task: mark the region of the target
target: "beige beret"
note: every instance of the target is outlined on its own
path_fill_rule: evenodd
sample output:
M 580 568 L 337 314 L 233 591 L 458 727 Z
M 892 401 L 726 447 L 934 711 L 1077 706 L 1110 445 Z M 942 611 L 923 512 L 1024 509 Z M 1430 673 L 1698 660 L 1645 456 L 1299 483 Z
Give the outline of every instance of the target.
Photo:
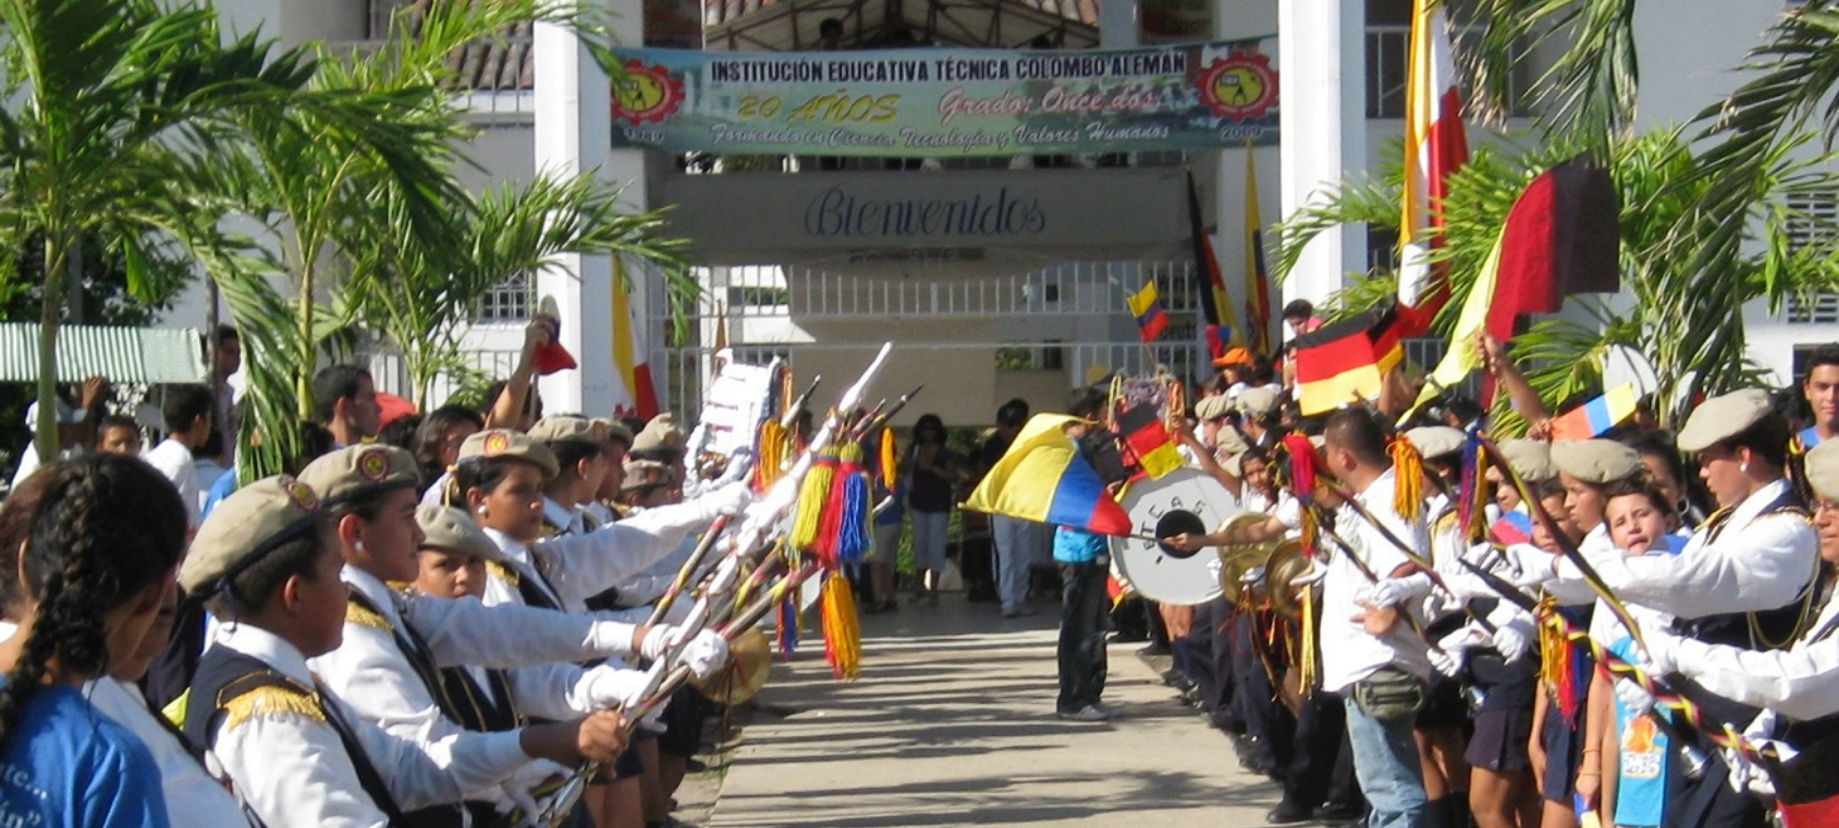
M 669 483 L 673 468 L 664 462 L 630 457 L 624 463 L 625 475 L 621 488 L 622 493 L 652 485 Z
M 1462 452 L 1467 441 L 1467 436 L 1461 430 L 1447 426 L 1426 426 L 1408 430 L 1404 436 L 1423 458 L 1429 459 Z
M 1230 399 L 1223 395 L 1215 395 L 1198 400 L 1193 409 L 1193 413 L 1197 420 L 1208 421 L 1219 419 L 1228 415 L 1232 409 L 1232 404 Z
M 1240 393 L 1237 400 L 1239 408 L 1247 414 L 1254 417 L 1262 417 L 1267 416 L 1276 411 L 1280 400 L 1279 392 L 1267 386 L 1261 386 L 1246 389 Z
M 1677 438 L 1677 447 L 1683 452 L 1698 452 L 1727 439 L 1738 435 L 1768 416 L 1773 410 L 1770 394 L 1763 389 L 1751 388 L 1733 392 L 1706 400 L 1693 410 Z
M 1551 446 L 1551 459 L 1557 469 L 1581 481 L 1601 485 L 1640 475 L 1644 470 L 1639 453 L 1634 449 L 1615 441 L 1602 439 L 1590 439 L 1558 442 Z
M 612 418 L 596 418 L 591 422 L 603 429 L 604 439 L 608 441 L 618 441 L 630 447 L 634 439 L 634 435 L 630 428 L 620 421 Z
M 559 462 L 553 453 L 543 444 L 520 432 L 507 429 L 489 429 L 471 435 L 463 442 L 458 455 L 459 460 L 507 458 L 520 460 L 534 464 L 543 470 L 545 477 L 555 477 L 559 472 Z
M 597 431 L 593 421 L 584 418 L 572 416 L 555 416 L 544 418 L 535 424 L 527 433 L 531 439 L 548 444 L 566 441 L 574 441 L 599 444 L 604 441 L 604 432 Z
M 1232 454 L 1242 453 L 1250 448 L 1249 444 L 1245 441 L 1242 434 L 1233 428 L 1222 428 L 1215 434 L 1215 445 L 1216 453 L 1221 452 Z
M 1528 483 L 1537 483 L 1556 478 L 1558 470 L 1552 459 L 1552 447 L 1550 443 L 1522 438 L 1502 441 L 1498 445 L 1498 449 L 1513 473 Z
M 421 548 L 432 548 L 468 554 L 490 561 L 504 561 L 504 555 L 494 542 L 470 518 L 464 510 L 452 507 L 423 505 L 416 509 L 416 520 L 426 536 Z
M 684 440 L 682 432 L 674 423 L 674 418 L 667 412 L 656 416 L 634 438 L 630 450 L 636 452 L 680 450 Z
M 1804 471 L 1808 482 L 1815 496 L 1826 500 L 1839 502 L 1839 440 L 1823 442 L 1807 452 L 1804 458 Z
M 199 529 L 182 564 L 179 575 L 180 584 L 190 596 L 206 597 L 216 592 L 223 580 L 233 576 L 281 545 L 314 532 L 324 515 L 318 495 L 305 483 L 283 474 L 244 486 L 219 503 Z
M 404 449 L 380 444 L 368 444 L 337 449 L 316 459 L 300 472 L 300 480 L 312 488 L 327 506 L 398 488 L 412 488 L 419 483 L 419 468 L 412 454 Z
M 1243 464 L 1244 452 L 1239 452 L 1231 455 L 1224 461 L 1220 463 L 1221 467 L 1229 474 L 1236 478 L 1243 478 Z

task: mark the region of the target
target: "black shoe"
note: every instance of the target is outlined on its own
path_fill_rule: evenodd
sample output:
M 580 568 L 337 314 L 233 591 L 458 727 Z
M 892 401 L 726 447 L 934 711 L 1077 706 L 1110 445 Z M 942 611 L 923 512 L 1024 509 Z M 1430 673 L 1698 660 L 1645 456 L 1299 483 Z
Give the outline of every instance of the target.
M 1267 824 L 1278 825 L 1287 825 L 1312 821 L 1310 809 L 1298 804 L 1283 800 L 1266 815 Z
M 1334 825 L 1344 825 L 1360 819 L 1364 810 L 1360 805 L 1344 803 L 1329 803 L 1322 806 L 1315 808 L 1311 814 L 1312 819 Z
M 1168 644 L 1163 642 L 1152 642 L 1147 646 L 1140 648 L 1135 651 L 1137 655 L 1146 657 L 1153 656 L 1166 656 L 1171 654 L 1172 652 Z

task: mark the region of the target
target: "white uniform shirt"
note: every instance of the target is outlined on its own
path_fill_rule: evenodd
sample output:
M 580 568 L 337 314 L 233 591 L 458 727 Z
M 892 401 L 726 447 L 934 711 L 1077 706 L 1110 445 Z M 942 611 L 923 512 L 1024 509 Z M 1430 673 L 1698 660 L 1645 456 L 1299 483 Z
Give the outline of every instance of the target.
M 188 528 L 196 530 L 200 522 L 200 508 L 199 487 L 192 450 L 170 437 L 144 453 L 141 458 L 170 480 L 178 490 L 187 510 Z
M 211 757 L 233 780 L 248 805 L 271 828 L 379 828 L 388 824 L 387 816 L 364 791 L 353 762 L 332 725 L 314 713 L 259 709 L 243 721 L 227 722 L 217 732 Z M 506 779 L 532 760 L 521 749 L 519 732 L 481 734 L 457 752 L 452 741 L 422 744 L 386 733 L 332 693 L 322 699 L 348 725 L 401 809 L 407 811 L 460 800 L 466 791 L 487 789 Z M 246 623 L 222 626 L 215 644 L 257 659 L 286 677 L 311 686 L 315 681 L 300 650 L 271 633 Z
M 692 531 L 706 525 L 712 516 L 704 517 L 699 506 L 692 502 L 647 510 L 635 516 L 580 535 L 560 535 L 525 544 L 489 527 L 484 530 L 508 558 L 507 566 L 521 578 L 530 579 L 569 612 L 584 612 L 586 600 L 621 582 L 642 573 L 658 560 L 671 553 Z M 486 587 L 486 604 L 523 603 L 514 586 L 498 578 L 491 578 Z
M 1624 556 L 1610 544 L 1607 552 L 1591 549 L 1585 555 L 1610 589 L 1623 599 L 1687 619 L 1730 613 L 1773 610 L 1787 605 L 1803 595 L 1818 567 L 1818 536 L 1803 514 L 1761 511 L 1788 492 L 1788 482 L 1780 479 L 1760 489 L 1737 506 L 1713 540 L 1702 526 L 1678 555 Z M 1567 561 L 1560 569 L 1575 571 Z
M 1746 704 L 1766 707 L 1794 719 L 1806 720 L 1839 713 L 1839 601 L 1829 599 L 1808 631 L 1787 650 L 1754 651 L 1727 645 L 1716 645 L 1688 639 L 1676 641 L 1675 667 L 1715 695 Z
M 1382 636 L 1369 635 L 1352 617 L 1363 610 L 1357 604 L 1371 592 L 1372 583 L 1344 551 L 1329 540 L 1324 542 L 1331 551 L 1323 584 L 1323 613 L 1320 632 L 1323 668 L 1322 685 L 1326 692 L 1340 692 L 1389 665 L 1421 676 L 1431 673 L 1424 643 L 1403 618 Z M 1352 509 L 1342 509 L 1335 530 L 1378 577 L 1385 578 L 1409 559 L 1378 531 Z M 1362 505 L 1396 537 L 1422 551 L 1425 545 L 1425 529 L 1421 518 L 1405 519 L 1394 512 L 1395 472 L 1389 469 L 1357 496 Z
M 156 720 L 136 686 L 110 678 L 88 682 L 86 694 L 92 705 L 140 739 L 152 755 L 159 771 L 170 823 L 175 826 L 201 826 L 205 828 L 247 828 L 249 824 L 238 801 L 216 779 L 212 778 L 176 737 Z

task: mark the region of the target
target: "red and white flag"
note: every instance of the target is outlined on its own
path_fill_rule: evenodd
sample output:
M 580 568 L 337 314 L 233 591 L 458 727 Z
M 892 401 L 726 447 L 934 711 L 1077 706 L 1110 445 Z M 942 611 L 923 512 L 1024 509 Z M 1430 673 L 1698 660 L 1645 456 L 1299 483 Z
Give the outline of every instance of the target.
M 1400 240 L 1401 250 L 1398 295 L 1403 333 L 1409 337 L 1423 333 L 1449 296 L 1445 267 L 1431 265 L 1427 255 L 1440 243 L 1443 225 L 1440 213 L 1449 175 L 1466 163 L 1469 154 L 1461 112 L 1461 98 L 1442 0 L 1414 0 L 1406 96 L 1405 177 Z
M 648 346 L 643 336 L 626 287 L 624 262 L 616 255 L 613 259 L 613 273 L 611 317 L 613 326 L 611 355 L 617 376 L 613 396 L 616 415 L 648 421 L 660 412 L 655 386 L 648 365 Z M 644 278 L 641 272 L 635 278 Z

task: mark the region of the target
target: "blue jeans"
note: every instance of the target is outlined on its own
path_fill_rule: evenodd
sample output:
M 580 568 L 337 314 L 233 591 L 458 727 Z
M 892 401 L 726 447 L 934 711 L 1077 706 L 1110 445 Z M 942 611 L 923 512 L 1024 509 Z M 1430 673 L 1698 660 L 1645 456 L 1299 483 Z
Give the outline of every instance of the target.
M 1355 692 L 1351 687 L 1346 693 L 1347 727 L 1358 781 L 1371 809 L 1366 828 L 1416 828 L 1423 823 L 1426 801 L 1419 755 L 1413 733 L 1416 717 L 1405 716 L 1390 720 L 1375 719 L 1362 711 L 1354 698 Z

